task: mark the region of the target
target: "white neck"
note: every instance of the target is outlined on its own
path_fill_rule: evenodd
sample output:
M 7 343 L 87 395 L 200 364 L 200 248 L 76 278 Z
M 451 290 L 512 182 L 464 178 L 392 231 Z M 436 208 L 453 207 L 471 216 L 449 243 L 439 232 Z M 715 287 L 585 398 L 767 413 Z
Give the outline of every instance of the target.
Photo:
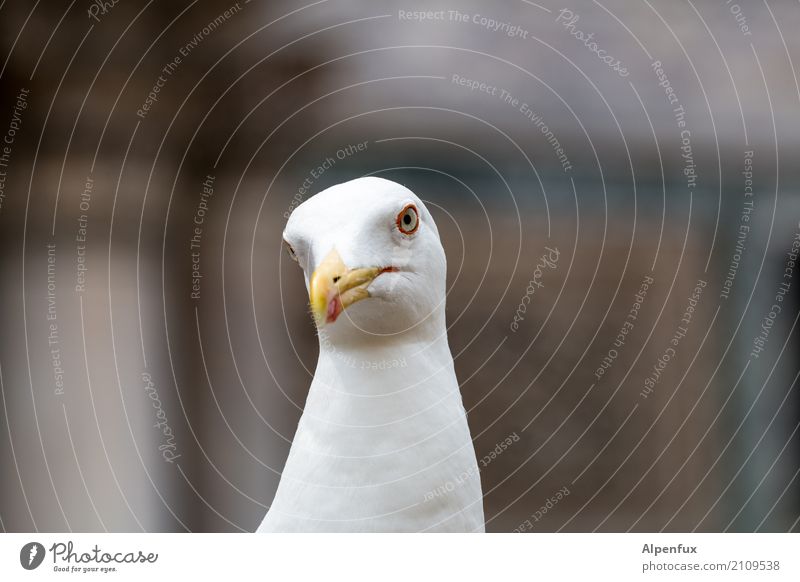
M 442 320 L 442 333 L 425 340 L 426 333 L 419 333 L 420 341 L 386 337 L 370 343 L 331 343 L 321 336 L 318 366 L 273 506 L 261 529 L 284 531 L 385 531 L 439 529 L 463 531 L 482 527 L 482 508 L 477 465 Z M 429 494 L 466 473 L 470 476 L 443 499 L 428 500 Z

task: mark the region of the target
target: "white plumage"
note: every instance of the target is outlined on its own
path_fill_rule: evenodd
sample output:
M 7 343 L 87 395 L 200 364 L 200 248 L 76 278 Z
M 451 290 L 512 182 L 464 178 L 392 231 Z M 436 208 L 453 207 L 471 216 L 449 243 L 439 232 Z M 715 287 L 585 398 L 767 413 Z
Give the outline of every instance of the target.
M 484 531 L 484 524 L 479 471 L 447 339 L 445 320 L 446 262 L 436 226 L 424 204 L 409 189 L 390 181 L 377 178 L 362 178 L 327 189 L 300 205 L 291 215 L 283 237 L 304 272 L 320 336 L 320 355 L 309 394 L 273 504 L 259 528 L 259 532 L 374 531 Z

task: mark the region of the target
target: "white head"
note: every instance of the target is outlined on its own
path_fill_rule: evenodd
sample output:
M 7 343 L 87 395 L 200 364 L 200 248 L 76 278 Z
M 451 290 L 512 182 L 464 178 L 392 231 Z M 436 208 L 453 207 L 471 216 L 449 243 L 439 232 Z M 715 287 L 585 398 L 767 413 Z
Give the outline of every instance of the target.
M 284 241 L 290 254 L 303 269 L 312 311 L 318 326 L 333 341 L 339 339 L 376 341 L 377 336 L 395 336 L 403 333 L 430 331 L 437 334 L 444 332 L 444 312 L 446 288 L 446 260 L 435 223 L 422 201 L 410 190 L 392 181 L 374 177 L 364 177 L 331 187 L 319 193 L 297 207 L 291 215 L 284 232 Z

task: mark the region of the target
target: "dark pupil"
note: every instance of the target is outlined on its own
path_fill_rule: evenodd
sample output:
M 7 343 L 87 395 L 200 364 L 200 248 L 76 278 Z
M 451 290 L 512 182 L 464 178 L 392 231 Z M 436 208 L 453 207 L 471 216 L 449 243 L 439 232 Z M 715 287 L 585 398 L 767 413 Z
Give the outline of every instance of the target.
M 408 225 L 410 224 L 412 220 L 410 214 L 406 214 L 403 219 L 405 224 Z

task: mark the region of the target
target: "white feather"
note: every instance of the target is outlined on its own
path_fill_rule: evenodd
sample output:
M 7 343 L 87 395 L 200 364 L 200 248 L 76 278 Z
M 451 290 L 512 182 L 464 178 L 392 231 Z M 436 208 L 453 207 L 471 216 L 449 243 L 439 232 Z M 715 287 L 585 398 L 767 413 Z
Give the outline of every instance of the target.
M 320 355 L 307 400 L 274 501 L 259 528 L 260 532 L 484 531 L 480 476 L 446 334 L 444 311 L 446 265 L 436 225 L 422 202 L 409 190 L 393 182 L 376 178 L 363 178 L 330 188 L 299 206 L 291 216 L 284 237 L 295 249 L 308 281 L 318 262 L 335 247 L 348 267 L 397 265 L 401 272 L 381 274 L 369 287 L 371 297 L 349 306 L 338 320 L 320 329 Z M 400 209 L 411 201 L 420 211 L 420 230 L 411 238 L 398 233 L 394 221 Z

